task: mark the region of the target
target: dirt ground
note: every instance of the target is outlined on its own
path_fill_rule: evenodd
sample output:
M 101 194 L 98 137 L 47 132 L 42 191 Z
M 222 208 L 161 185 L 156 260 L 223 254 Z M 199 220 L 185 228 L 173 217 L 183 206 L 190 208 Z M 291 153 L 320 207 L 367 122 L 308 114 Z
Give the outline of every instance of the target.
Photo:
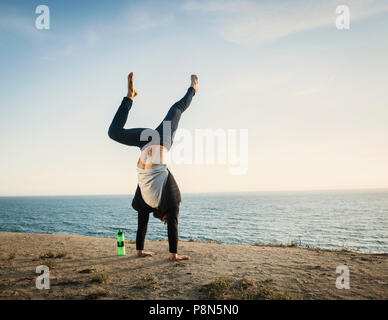
M 179 241 L 179 253 L 191 255 L 191 260 L 181 262 L 169 262 L 168 257 L 168 241 L 146 241 L 146 249 L 156 252 L 154 257 L 141 258 L 135 257 L 135 243 L 126 242 L 126 256 L 122 257 L 117 256 L 116 239 L 59 234 L 27 234 L 2 232 L 0 236 L 0 299 L 206 299 L 210 298 L 221 299 L 237 298 L 248 299 L 388 299 L 388 254 L 365 254 L 353 252 L 291 247 L 240 245 Z M 47 265 L 50 269 L 50 289 L 36 289 L 36 279 L 39 275 L 35 273 L 37 265 Z M 349 279 L 350 289 L 336 289 L 336 266 L 345 265 L 349 268 Z M 236 284 L 240 285 L 235 291 Z

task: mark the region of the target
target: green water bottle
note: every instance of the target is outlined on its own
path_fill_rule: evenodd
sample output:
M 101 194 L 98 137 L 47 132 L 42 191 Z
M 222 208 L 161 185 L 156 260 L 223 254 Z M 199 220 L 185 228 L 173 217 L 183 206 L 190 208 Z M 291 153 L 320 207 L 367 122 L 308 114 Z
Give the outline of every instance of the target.
M 121 230 L 123 229 L 119 229 L 117 237 L 118 255 L 119 256 L 124 256 L 125 254 L 124 234 L 125 233 Z

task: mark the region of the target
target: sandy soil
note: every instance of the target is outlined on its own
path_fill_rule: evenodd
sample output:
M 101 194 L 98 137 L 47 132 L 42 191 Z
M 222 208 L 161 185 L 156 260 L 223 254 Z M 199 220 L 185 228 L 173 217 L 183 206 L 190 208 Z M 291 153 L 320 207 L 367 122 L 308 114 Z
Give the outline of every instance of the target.
M 282 247 L 239 245 L 193 242 L 179 242 L 179 253 L 191 255 L 192 259 L 184 262 L 168 262 L 168 241 L 146 241 L 146 249 L 154 251 L 156 255 L 151 258 L 136 258 L 135 253 L 135 244 L 126 242 L 127 256 L 118 258 L 115 239 L 99 238 L 71 235 L 28 234 L 16 233 L 0 233 L 0 299 L 169 299 L 208 299 L 208 284 L 220 277 L 224 277 L 237 281 L 244 279 L 252 281 L 281 295 L 285 295 L 293 299 L 388 299 L 388 254 L 364 254 L 352 252 L 323 250 L 292 247 Z M 35 268 L 42 263 L 50 267 L 50 280 L 51 288 L 47 290 L 38 290 L 35 285 L 36 277 Z M 350 290 L 340 290 L 336 288 L 336 268 L 340 265 L 348 265 L 350 272 Z

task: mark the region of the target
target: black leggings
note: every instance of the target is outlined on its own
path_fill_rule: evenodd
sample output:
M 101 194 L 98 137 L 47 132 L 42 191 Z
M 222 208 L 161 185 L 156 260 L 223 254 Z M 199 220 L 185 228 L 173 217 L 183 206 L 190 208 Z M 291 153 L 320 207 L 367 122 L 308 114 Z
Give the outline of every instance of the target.
M 177 253 L 178 241 L 178 225 L 179 205 L 176 206 L 169 209 L 166 213 L 167 227 L 168 231 L 169 251 L 171 253 Z M 144 250 L 144 245 L 150 213 L 138 212 L 138 226 L 136 240 L 136 250 Z
M 109 128 L 108 134 L 110 138 L 120 143 L 130 146 L 135 146 L 141 148 L 150 145 L 160 145 L 164 146 L 168 149 L 170 149 L 173 142 L 173 139 L 178 126 L 181 115 L 190 105 L 192 98 L 195 94 L 193 87 L 190 87 L 184 97 L 172 106 L 163 120 L 156 129 L 144 128 L 138 128 L 124 129 L 124 126 L 127 120 L 129 112 L 132 106 L 133 101 L 125 96 L 115 115 Z

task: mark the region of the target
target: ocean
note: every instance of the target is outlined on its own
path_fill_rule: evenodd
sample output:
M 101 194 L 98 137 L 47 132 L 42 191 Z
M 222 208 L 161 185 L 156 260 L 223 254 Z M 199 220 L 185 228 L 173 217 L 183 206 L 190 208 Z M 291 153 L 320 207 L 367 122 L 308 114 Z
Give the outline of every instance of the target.
M 181 240 L 215 241 L 226 243 L 252 244 L 256 242 L 281 244 L 294 242 L 303 247 L 315 247 L 333 249 L 345 248 L 356 251 L 371 253 L 388 253 L 388 189 L 377 191 L 347 191 L 269 192 L 196 194 L 183 194 L 179 220 L 179 236 Z M 26 197 L 0 197 L 0 231 L 35 233 L 63 233 L 102 237 L 115 237 L 119 228 L 123 229 L 127 239 L 135 239 L 137 226 L 137 213 L 130 207 L 133 195 L 100 195 L 98 196 L 48 196 Z M 146 239 L 151 240 L 167 239 L 167 227 L 151 215 Z

